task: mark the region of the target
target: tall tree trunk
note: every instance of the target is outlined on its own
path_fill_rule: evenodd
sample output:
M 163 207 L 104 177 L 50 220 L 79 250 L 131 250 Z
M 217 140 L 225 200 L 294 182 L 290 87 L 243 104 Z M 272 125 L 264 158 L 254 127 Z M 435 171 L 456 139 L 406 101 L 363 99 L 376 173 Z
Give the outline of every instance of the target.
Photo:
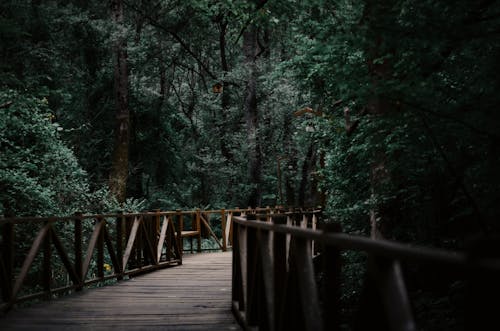
M 221 107 L 222 109 L 221 114 L 222 122 L 218 125 L 221 125 L 220 136 L 220 146 L 222 155 L 229 161 L 232 162 L 233 158 L 233 155 L 226 142 L 225 141 L 226 134 L 232 130 L 227 128 L 227 116 L 229 112 L 230 104 L 230 92 L 229 87 L 226 81 L 226 76 L 229 71 L 229 67 L 226 54 L 226 37 L 227 27 L 228 23 L 224 17 L 222 17 L 219 23 L 219 42 L 220 54 L 221 68 L 223 72 L 222 90 L 221 101 Z
M 123 0 L 111 0 L 112 19 L 118 36 L 114 46 L 115 59 L 114 80 L 114 91 L 116 106 L 116 116 L 115 141 L 112 159 L 112 167 L 109 180 L 110 191 L 119 202 L 124 202 L 126 197 L 126 193 L 128 174 L 130 129 L 130 118 L 128 104 L 128 80 L 127 57 L 127 44 L 123 24 L 124 19 L 123 8 Z
M 373 93 L 372 97 L 368 100 L 367 109 L 368 113 L 380 118 L 390 116 L 394 107 L 386 97 L 377 92 L 380 82 L 389 78 L 392 71 L 392 64 L 389 59 L 385 59 L 380 63 L 375 63 L 375 59 L 379 58 L 392 50 L 388 49 L 384 49 L 384 37 L 377 28 L 378 19 L 387 13 L 391 7 L 392 1 L 381 3 L 374 0 L 369 0 L 365 8 L 365 16 L 367 19 L 369 38 L 372 42 L 368 49 L 368 65 Z M 370 175 L 372 200 L 375 202 L 380 194 L 384 194 L 382 189 L 383 185 L 391 180 L 390 172 L 387 167 L 387 155 L 385 147 L 381 143 L 381 147 L 374 151 L 374 157 L 370 166 Z M 381 238 L 385 237 L 388 231 L 387 225 L 392 216 L 385 209 L 382 202 L 371 207 L 370 214 L 370 234 L 372 238 Z M 346 125 L 350 125 L 347 114 L 346 121 Z M 349 126 L 348 133 L 351 129 Z
M 260 187 L 262 162 L 261 161 L 261 152 L 258 134 L 258 112 L 256 91 L 257 87 L 257 69 L 256 60 L 258 48 L 257 39 L 257 29 L 254 25 L 250 25 L 243 34 L 243 44 L 244 62 L 245 66 L 249 71 L 246 84 L 244 107 L 247 133 L 248 155 L 248 167 L 249 183 L 251 186 L 251 191 L 248 200 L 248 206 L 259 206 L 261 198 L 261 191 Z

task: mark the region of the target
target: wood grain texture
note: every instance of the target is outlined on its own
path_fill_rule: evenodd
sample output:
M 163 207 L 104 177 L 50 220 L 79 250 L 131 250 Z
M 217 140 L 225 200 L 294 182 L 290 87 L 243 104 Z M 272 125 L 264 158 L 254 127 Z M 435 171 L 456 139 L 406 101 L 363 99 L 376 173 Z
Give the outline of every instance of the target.
M 183 265 L 157 271 L 112 285 L 94 289 L 89 289 L 64 298 L 35 304 L 30 307 L 15 309 L 0 318 L 0 330 L 7 330 L 176 330 L 241 330 L 231 314 L 231 252 L 218 253 L 185 254 Z

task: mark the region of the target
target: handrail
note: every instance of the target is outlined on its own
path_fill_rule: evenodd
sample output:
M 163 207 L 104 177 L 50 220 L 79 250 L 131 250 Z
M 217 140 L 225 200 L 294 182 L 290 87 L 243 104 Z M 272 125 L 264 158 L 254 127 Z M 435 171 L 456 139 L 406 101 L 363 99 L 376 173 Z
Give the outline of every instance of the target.
M 2 238 L 2 250 L 0 256 L 0 266 L 1 298 L 3 302 L 2 310 L 8 310 L 17 302 L 38 298 L 50 298 L 53 294 L 81 290 L 84 286 L 111 279 L 121 280 L 125 277 L 154 270 L 165 267 L 182 264 L 182 256 L 177 238 L 179 232 L 176 228 L 171 216 L 147 213 L 143 214 L 88 215 L 77 214 L 71 217 L 55 217 L 39 219 L 34 218 L 14 219 L 0 219 Z M 34 290 L 24 294 L 25 283 L 29 283 Z M 32 242 L 27 241 L 30 233 L 35 235 Z M 36 263 L 40 250 L 42 257 L 41 263 Z M 67 280 L 56 279 L 66 274 Z M 55 264 L 57 255 L 61 265 Z
M 348 250 L 364 252 L 368 255 L 368 269 L 369 281 L 376 285 L 380 305 L 384 307 L 386 327 L 392 330 L 417 330 L 415 324 L 403 276 L 401 262 L 409 262 L 437 266 L 448 266 L 465 277 L 476 271 L 500 275 L 500 259 L 475 257 L 465 252 L 456 252 L 440 249 L 412 246 L 388 240 L 374 239 L 340 233 L 339 225 L 325 225 L 325 230 L 306 228 L 305 224 L 314 225 L 315 213 L 304 215 L 299 212 L 285 215 L 251 215 L 251 217 L 234 217 L 233 222 L 233 312 L 245 329 L 280 330 L 296 329 L 307 330 L 339 330 L 341 250 Z M 321 249 L 323 287 L 321 293 L 323 300 L 319 300 L 317 273 L 313 265 L 313 257 L 319 245 Z
M 127 276 L 153 271 L 162 268 L 182 264 L 183 238 L 191 239 L 191 252 L 193 248 L 192 240 L 196 239 L 198 243 L 197 251 L 202 251 L 201 242 L 202 234 L 214 240 L 220 250 L 225 251 L 232 245 L 232 220 L 234 215 L 244 215 L 248 213 L 262 212 L 272 214 L 281 208 L 261 208 L 206 210 L 194 210 L 158 211 L 138 213 L 80 214 L 61 217 L 16 217 L 0 218 L 0 310 L 6 311 L 12 307 L 15 303 L 37 298 L 49 298 L 54 294 L 72 291 L 78 291 L 88 285 L 112 279 L 120 280 Z M 220 222 L 220 237 L 211 229 L 211 219 L 215 214 L 216 222 Z

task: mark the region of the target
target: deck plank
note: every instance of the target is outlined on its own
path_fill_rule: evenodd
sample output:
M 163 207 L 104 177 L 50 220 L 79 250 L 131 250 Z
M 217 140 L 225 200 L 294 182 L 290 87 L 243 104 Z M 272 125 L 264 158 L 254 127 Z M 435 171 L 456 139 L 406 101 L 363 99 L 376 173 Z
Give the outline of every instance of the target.
M 15 309 L 4 316 L 0 318 L 0 330 L 175 330 L 241 330 L 231 312 L 231 252 L 218 253 L 186 254 L 183 258 L 183 265 L 161 270 L 127 280 L 117 284 L 83 291 L 60 299 L 38 303 L 26 308 Z

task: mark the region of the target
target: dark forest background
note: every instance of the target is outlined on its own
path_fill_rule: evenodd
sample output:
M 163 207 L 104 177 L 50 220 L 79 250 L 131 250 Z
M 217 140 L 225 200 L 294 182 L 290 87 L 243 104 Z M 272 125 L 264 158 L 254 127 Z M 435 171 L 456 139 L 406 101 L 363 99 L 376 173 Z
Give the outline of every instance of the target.
M 345 231 L 447 247 L 462 247 L 470 237 L 499 233 L 500 99 L 500 1 L 431 1 L 427 0 L 351 1 L 271 1 L 259 0 L 211 1 L 207 0 L 5 1 L 0 6 L 0 215 L 67 215 L 76 212 L 263 206 L 323 206 L 328 219 L 340 221 Z

